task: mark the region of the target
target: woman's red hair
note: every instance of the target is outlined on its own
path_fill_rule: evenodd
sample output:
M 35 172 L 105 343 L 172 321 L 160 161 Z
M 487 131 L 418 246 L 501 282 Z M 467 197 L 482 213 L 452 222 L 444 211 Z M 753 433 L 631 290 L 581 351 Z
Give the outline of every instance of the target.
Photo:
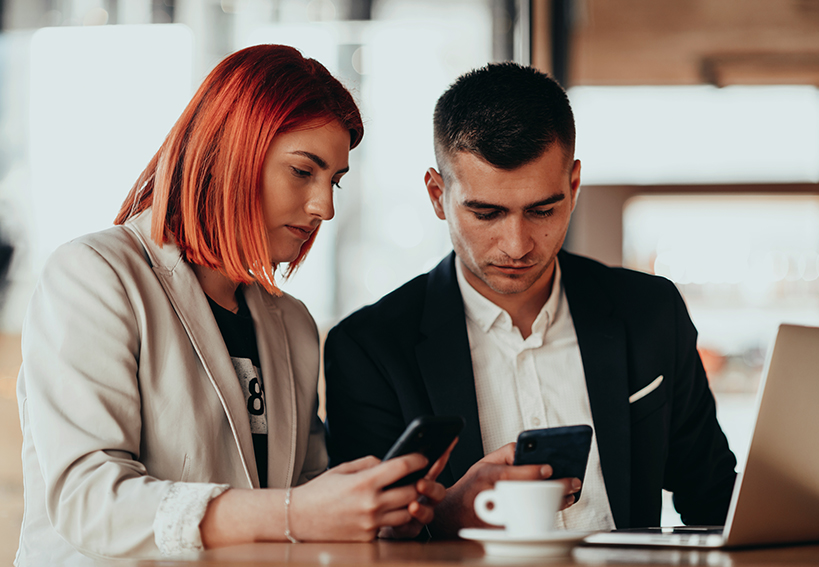
M 280 296 L 273 277 L 276 267 L 271 261 L 261 201 L 263 164 L 270 143 L 277 134 L 293 131 L 317 121 L 337 121 L 351 133 L 351 149 L 358 145 L 363 135 L 363 127 L 359 111 L 350 93 L 317 60 L 305 58 L 294 48 L 280 45 L 260 45 L 247 48 L 228 56 L 208 75 L 126 198 L 115 220 L 115 224 L 122 224 L 150 207 L 152 211 L 152 239 L 161 245 L 170 241 L 175 242 L 187 261 L 217 270 L 235 282 L 247 284 L 257 282 L 269 292 Z M 315 238 L 315 231 L 285 273 L 289 276 L 305 257 Z

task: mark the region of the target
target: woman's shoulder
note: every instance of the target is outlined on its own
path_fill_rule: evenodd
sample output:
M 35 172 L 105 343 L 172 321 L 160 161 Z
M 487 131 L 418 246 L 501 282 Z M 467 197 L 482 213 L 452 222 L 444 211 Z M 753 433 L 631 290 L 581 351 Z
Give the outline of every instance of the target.
M 133 233 L 126 227 L 119 225 L 104 230 L 83 235 L 61 245 L 51 254 L 45 265 L 45 271 L 56 268 L 90 269 L 94 266 L 106 264 L 115 268 L 121 265 L 127 265 L 131 267 L 134 262 L 144 263 L 147 259 L 144 249 Z
M 290 313 L 312 318 L 306 306 L 301 300 L 286 292 L 282 291 L 281 295 L 274 295 L 268 292 L 259 283 L 255 283 L 245 287 L 245 292 L 246 296 L 255 296 L 270 308 L 279 310 Z
M 273 295 L 267 292 L 260 284 L 256 283 L 245 288 L 245 295 L 251 305 L 257 302 L 260 302 L 270 309 L 280 312 L 289 325 L 298 325 L 306 327 L 312 330 L 318 330 L 315 321 L 305 304 L 301 300 L 286 292 L 282 292 L 280 296 Z

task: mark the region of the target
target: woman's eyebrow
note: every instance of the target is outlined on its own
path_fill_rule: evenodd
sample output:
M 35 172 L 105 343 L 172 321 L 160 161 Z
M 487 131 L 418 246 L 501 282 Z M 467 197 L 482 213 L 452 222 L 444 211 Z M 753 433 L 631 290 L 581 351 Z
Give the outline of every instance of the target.
M 323 170 L 327 170 L 328 166 L 327 162 L 319 156 L 310 152 L 305 151 L 301 150 L 297 150 L 289 153 L 292 155 L 297 155 L 305 157 L 311 160 L 316 163 L 317 166 Z M 344 168 L 337 171 L 336 173 L 345 173 L 349 171 L 349 166 Z

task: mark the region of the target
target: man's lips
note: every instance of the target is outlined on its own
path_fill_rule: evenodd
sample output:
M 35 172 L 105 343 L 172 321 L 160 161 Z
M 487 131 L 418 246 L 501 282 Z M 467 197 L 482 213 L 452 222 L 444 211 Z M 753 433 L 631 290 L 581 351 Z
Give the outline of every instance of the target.
M 291 231 L 295 236 L 303 240 L 308 240 L 317 227 L 294 225 L 286 225 L 287 229 Z
M 512 265 L 503 265 L 493 264 L 492 267 L 497 270 L 505 274 L 512 275 L 519 275 L 524 273 L 530 270 L 536 266 L 534 264 L 518 266 Z

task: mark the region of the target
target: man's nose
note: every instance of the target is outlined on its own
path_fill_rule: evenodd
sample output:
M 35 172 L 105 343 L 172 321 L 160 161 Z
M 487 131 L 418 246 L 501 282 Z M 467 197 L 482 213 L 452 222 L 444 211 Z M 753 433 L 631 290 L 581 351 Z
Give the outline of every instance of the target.
M 510 258 L 514 260 L 520 260 L 533 250 L 534 246 L 534 240 L 531 233 L 532 229 L 524 219 L 512 215 L 500 228 L 501 232 L 499 240 L 499 249 Z

